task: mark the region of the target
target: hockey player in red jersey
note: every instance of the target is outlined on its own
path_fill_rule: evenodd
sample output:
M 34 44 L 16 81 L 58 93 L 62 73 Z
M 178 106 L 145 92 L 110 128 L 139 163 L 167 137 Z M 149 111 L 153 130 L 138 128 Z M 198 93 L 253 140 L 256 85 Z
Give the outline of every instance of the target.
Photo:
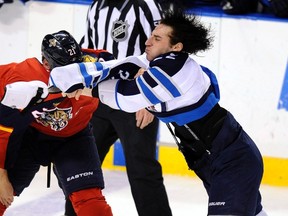
M 42 44 L 42 63 L 35 58 L 29 58 L 19 63 L 12 63 L 0 66 L 0 183 L 0 215 L 4 214 L 5 210 L 12 204 L 14 196 L 19 196 L 26 187 L 28 187 L 41 165 L 46 166 L 53 162 L 55 174 L 64 193 L 71 201 L 78 216 L 112 216 L 112 211 L 101 192 L 104 187 L 103 176 L 92 130 L 89 121 L 98 104 L 98 99 L 89 97 L 83 97 L 78 101 L 65 97 L 60 93 L 48 94 L 47 85 L 50 71 L 55 67 L 82 61 L 83 54 L 74 38 L 66 30 L 44 36 Z M 92 54 L 98 55 L 102 51 Z

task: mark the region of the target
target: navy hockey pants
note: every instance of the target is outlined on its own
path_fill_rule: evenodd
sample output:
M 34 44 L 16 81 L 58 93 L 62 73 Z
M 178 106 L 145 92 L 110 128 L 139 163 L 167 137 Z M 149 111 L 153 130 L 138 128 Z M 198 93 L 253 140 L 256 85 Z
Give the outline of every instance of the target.
M 194 171 L 203 182 L 209 197 L 208 210 L 208 215 L 231 215 L 254 216 L 262 210 L 261 197 L 259 189 L 263 173 L 263 163 L 261 155 L 258 149 L 253 141 L 245 132 L 232 115 L 228 112 L 222 128 L 212 143 L 211 154 L 205 154 L 202 158 L 197 161 Z
M 41 165 L 46 166 L 52 162 L 54 165 L 56 175 L 65 195 L 67 196 L 71 193 L 78 190 L 95 187 L 104 188 L 104 184 L 102 171 L 100 167 L 100 162 L 91 126 L 90 125 L 75 135 L 68 138 L 62 138 L 45 135 L 30 127 L 25 133 L 17 160 L 13 168 L 8 169 L 9 178 L 15 191 L 16 195 L 20 195 L 23 190 L 30 184 Z

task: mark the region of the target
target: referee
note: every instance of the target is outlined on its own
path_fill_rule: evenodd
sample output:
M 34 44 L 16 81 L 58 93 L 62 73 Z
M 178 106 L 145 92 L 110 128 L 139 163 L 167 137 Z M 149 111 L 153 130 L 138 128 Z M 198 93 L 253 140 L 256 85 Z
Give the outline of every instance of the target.
M 129 56 L 142 54 L 145 49 L 145 43 L 150 34 L 161 18 L 159 5 L 155 1 L 151 0 L 95 0 L 88 10 L 87 21 L 87 28 L 84 36 L 81 40 L 80 45 L 84 48 L 91 48 L 93 49 L 98 48 L 105 49 L 113 53 L 116 58 L 119 59 Z
M 134 113 L 128 113 L 121 111 L 112 109 L 106 105 L 100 103 L 98 109 L 93 115 L 92 122 L 94 129 L 94 134 L 101 162 L 103 161 L 110 148 L 119 138 L 123 148 L 125 159 L 127 172 L 132 194 L 136 207 L 139 216 L 172 216 L 165 187 L 163 182 L 162 169 L 160 164 L 155 158 L 158 128 L 159 122 L 154 116 L 144 109 Z M 112 53 L 118 59 L 133 55 L 141 55 L 145 50 L 145 43 L 154 28 L 161 19 L 161 11 L 159 5 L 153 0 L 95 0 L 88 9 L 86 31 L 80 43 L 82 48 L 100 49 L 104 49 Z M 72 206 L 67 199 L 65 209 L 65 215 L 70 216 L 75 215 Z M 126 72 L 123 72 L 123 77 L 127 76 Z

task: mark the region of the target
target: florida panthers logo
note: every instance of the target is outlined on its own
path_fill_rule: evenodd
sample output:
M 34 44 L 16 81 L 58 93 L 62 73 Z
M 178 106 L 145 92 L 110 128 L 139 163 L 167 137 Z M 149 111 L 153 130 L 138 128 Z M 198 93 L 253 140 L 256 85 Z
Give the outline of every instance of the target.
M 38 114 L 38 118 L 35 120 L 39 123 L 46 127 L 50 126 L 52 130 L 56 131 L 60 131 L 65 128 L 68 124 L 69 119 L 73 118 L 72 117 L 72 108 L 60 108 L 60 109 L 56 107 L 56 108 L 50 110 L 46 110 L 39 115 L 39 112 Z
M 128 29 L 129 25 L 126 20 L 125 22 L 124 22 L 120 20 L 117 20 L 113 22 L 113 26 L 111 32 L 111 36 L 113 40 L 117 42 L 124 41 L 128 36 Z

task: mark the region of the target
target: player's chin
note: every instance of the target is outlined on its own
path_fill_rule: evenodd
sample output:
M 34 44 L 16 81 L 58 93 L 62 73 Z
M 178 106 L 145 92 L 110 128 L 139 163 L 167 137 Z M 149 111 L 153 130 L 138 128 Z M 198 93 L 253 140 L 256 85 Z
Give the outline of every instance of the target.
M 145 50 L 146 54 L 146 58 L 148 61 L 152 61 L 153 59 L 152 55 L 149 53 L 149 50 L 148 52 L 146 51 Z

